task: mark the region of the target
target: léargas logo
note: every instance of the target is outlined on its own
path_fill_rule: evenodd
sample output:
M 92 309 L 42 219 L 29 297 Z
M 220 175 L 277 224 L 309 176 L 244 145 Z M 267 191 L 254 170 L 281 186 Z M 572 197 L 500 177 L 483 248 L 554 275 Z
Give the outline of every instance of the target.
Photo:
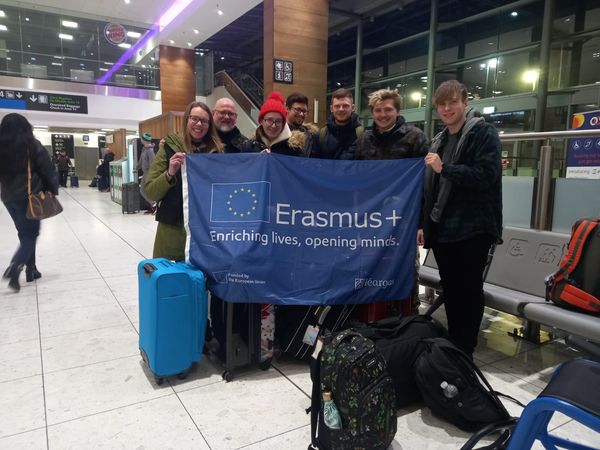
M 362 278 L 355 278 L 354 284 L 356 289 L 360 289 L 366 287 L 381 287 L 385 289 L 394 285 L 395 279 L 378 279 L 366 278 L 368 279 Z
M 212 183 L 210 222 L 269 222 L 269 208 L 271 183 L 264 181 L 255 181 L 257 182 L 234 183 Z

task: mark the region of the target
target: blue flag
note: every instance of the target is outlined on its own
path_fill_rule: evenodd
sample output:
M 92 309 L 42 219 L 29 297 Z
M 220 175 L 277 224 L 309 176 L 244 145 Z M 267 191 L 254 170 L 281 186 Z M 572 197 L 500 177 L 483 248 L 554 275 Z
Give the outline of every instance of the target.
M 227 301 L 284 304 L 325 304 L 366 303 L 385 300 L 398 300 L 409 296 L 415 279 L 416 235 L 420 212 L 424 164 L 421 158 L 378 161 L 341 161 L 298 158 L 272 154 L 193 154 L 186 157 L 184 184 L 184 202 L 188 237 L 186 251 L 188 261 L 205 272 L 209 290 Z

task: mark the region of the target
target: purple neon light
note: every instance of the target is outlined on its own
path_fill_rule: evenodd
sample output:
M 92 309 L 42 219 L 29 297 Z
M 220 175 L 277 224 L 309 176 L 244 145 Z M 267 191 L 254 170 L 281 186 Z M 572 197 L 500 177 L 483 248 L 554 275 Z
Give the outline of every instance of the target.
M 194 0 L 176 0 L 148 31 L 131 47 L 125 51 L 119 59 L 103 76 L 98 79 L 96 83 L 100 85 L 107 83 L 115 72 L 119 70 L 138 50 L 145 46 L 147 42 L 155 36 L 173 21 L 185 8 L 191 4 Z

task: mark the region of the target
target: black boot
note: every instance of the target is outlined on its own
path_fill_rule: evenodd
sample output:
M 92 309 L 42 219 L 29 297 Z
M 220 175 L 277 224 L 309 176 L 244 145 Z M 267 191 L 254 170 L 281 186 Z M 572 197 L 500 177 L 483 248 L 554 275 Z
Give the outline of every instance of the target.
M 23 268 L 23 265 L 17 265 L 13 263 L 6 269 L 2 277 L 10 280 L 8 285 L 13 291 L 18 292 L 20 291 L 19 277 L 21 272 Z
M 30 266 L 26 267 L 26 280 L 27 282 L 31 282 L 42 277 L 42 274 L 37 270 L 36 266 L 28 267 Z

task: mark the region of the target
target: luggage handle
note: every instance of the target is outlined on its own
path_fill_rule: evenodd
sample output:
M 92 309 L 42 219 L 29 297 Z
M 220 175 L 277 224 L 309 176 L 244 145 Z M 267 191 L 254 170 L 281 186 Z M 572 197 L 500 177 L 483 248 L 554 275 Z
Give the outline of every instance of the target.
M 144 275 L 149 276 L 155 271 L 157 270 L 156 266 L 154 264 L 150 263 L 145 263 L 142 268 Z

